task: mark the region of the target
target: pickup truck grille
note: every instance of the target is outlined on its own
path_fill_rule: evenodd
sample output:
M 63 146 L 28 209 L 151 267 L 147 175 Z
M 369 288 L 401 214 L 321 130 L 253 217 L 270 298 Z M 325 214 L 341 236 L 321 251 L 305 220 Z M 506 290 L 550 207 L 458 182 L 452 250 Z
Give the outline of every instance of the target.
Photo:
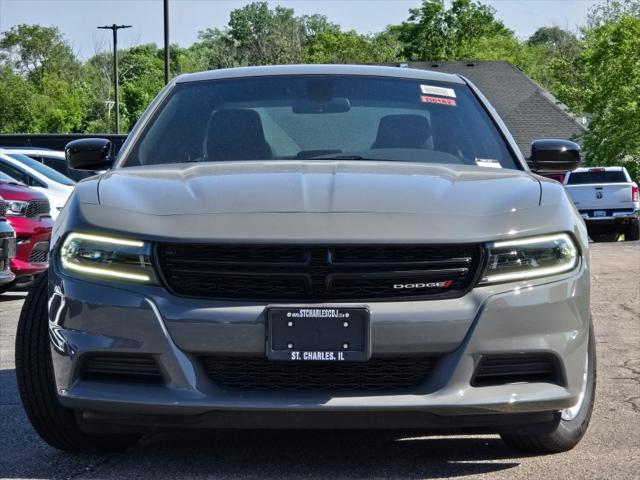
M 49 242 L 37 242 L 33 247 L 31 252 L 29 256 L 29 263 L 48 263 L 49 259 Z
M 32 200 L 28 204 L 25 215 L 27 217 L 33 217 L 43 215 L 50 215 L 50 204 L 48 200 Z
M 7 208 L 7 204 L 4 200 L 0 199 L 0 219 L 4 218 L 6 216 Z
M 206 245 L 160 244 L 157 250 L 157 259 L 165 284 L 174 294 L 199 298 L 282 301 L 369 300 L 453 298 L 463 295 L 473 286 L 483 257 L 481 245 L 359 245 L 339 246 L 261 245 Z

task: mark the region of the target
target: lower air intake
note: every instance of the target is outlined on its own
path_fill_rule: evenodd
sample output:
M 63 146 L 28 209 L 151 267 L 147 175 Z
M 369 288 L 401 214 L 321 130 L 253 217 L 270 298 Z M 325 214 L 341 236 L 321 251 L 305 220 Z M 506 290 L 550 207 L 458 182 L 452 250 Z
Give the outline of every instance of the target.
M 375 358 L 365 362 L 278 362 L 270 361 L 265 358 L 247 357 L 210 357 L 201 357 L 202 364 L 210 379 L 219 386 L 231 389 L 261 391 L 356 391 L 383 392 L 413 389 L 426 380 L 436 363 L 437 357 L 405 357 Z
M 529 383 L 538 382 L 558 384 L 563 384 L 562 376 L 557 358 L 550 354 L 514 354 L 510 355 L 492 355 L 484 356 L 477 367 L 472 380 L 471 385 L 475 387 L 500 385 L 516 383 Z
M 81 373 L 81 377 L 86 380 L 99 380 L 142 383 L 162 383 L 162 375 L 159 367 L 155 359 L 147 356 L 131 355 L 132 356 L 120 355 L 92 355 L 83 361 Z

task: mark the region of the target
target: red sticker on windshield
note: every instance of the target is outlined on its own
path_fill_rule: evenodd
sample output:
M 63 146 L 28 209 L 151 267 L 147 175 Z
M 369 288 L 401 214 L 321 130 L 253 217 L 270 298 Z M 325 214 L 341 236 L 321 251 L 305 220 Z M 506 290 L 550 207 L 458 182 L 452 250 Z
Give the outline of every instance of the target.
M 426 96 L 424 95 L 420 97 L 422 102 L 424 103 L 428 103 L 444 105 L 451 106 L 455 107 L 457 105 L 456 100 L 449 98 L 445 98 L 430 96 Z

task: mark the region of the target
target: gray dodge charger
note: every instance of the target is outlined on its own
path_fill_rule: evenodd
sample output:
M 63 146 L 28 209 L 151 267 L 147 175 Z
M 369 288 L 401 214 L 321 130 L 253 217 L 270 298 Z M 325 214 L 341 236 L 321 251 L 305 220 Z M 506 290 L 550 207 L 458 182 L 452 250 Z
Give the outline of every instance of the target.
M 392 429 L 414 434 L 497 432 L 512 448 L 544 453 L 569 450 L 581 440 L 593 409 L 596 373 L 594 335 L 590 319 L 588 241 L 584 223 L 559 183 L 536 175 L 531 171 L 575 168 L 580 160 L 579 146 L 566 140 L 537 139 L 526 161 L 499 116 L 475 86 L 464 77 L 402 68 L 361 66 L 281 66 L 222 70 L 178 76 L 152 102 L 116 157 L 108 139 L 81 139 L 67 145 L 66 159 L 72 169 L 107 172 L 80 182 L 54 225 L 50 269 L 31 289 L 21 314 L 16 347 L 17 378 L 24 408 L 37 433 L 52 446 L 72 453 L 125 449 L 151 428 Z

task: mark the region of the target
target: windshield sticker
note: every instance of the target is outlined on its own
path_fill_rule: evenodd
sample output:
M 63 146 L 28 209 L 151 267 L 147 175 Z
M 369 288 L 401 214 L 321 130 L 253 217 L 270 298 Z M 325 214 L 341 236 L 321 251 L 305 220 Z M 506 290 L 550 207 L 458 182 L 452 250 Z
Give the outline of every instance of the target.
M 421 92 L 426 95 L 435 95 L 456 98 L 456 94 L 454 90 L 450 88 L 447 88 L 429 85 L 420 85 Z
M 455 99 L 436 97 L 424 95 L 420 97 L 422 102 L 425 103 L 439 104 L 442 105 L 451 106 L 455 107 L 457 104 Z
M 494 159 L 488 159 L 476 158 L 475 161 L 477 165 L 478 166 L 482 167 L 497 168 L 502 168 L 502 167 L 499 161 Z

